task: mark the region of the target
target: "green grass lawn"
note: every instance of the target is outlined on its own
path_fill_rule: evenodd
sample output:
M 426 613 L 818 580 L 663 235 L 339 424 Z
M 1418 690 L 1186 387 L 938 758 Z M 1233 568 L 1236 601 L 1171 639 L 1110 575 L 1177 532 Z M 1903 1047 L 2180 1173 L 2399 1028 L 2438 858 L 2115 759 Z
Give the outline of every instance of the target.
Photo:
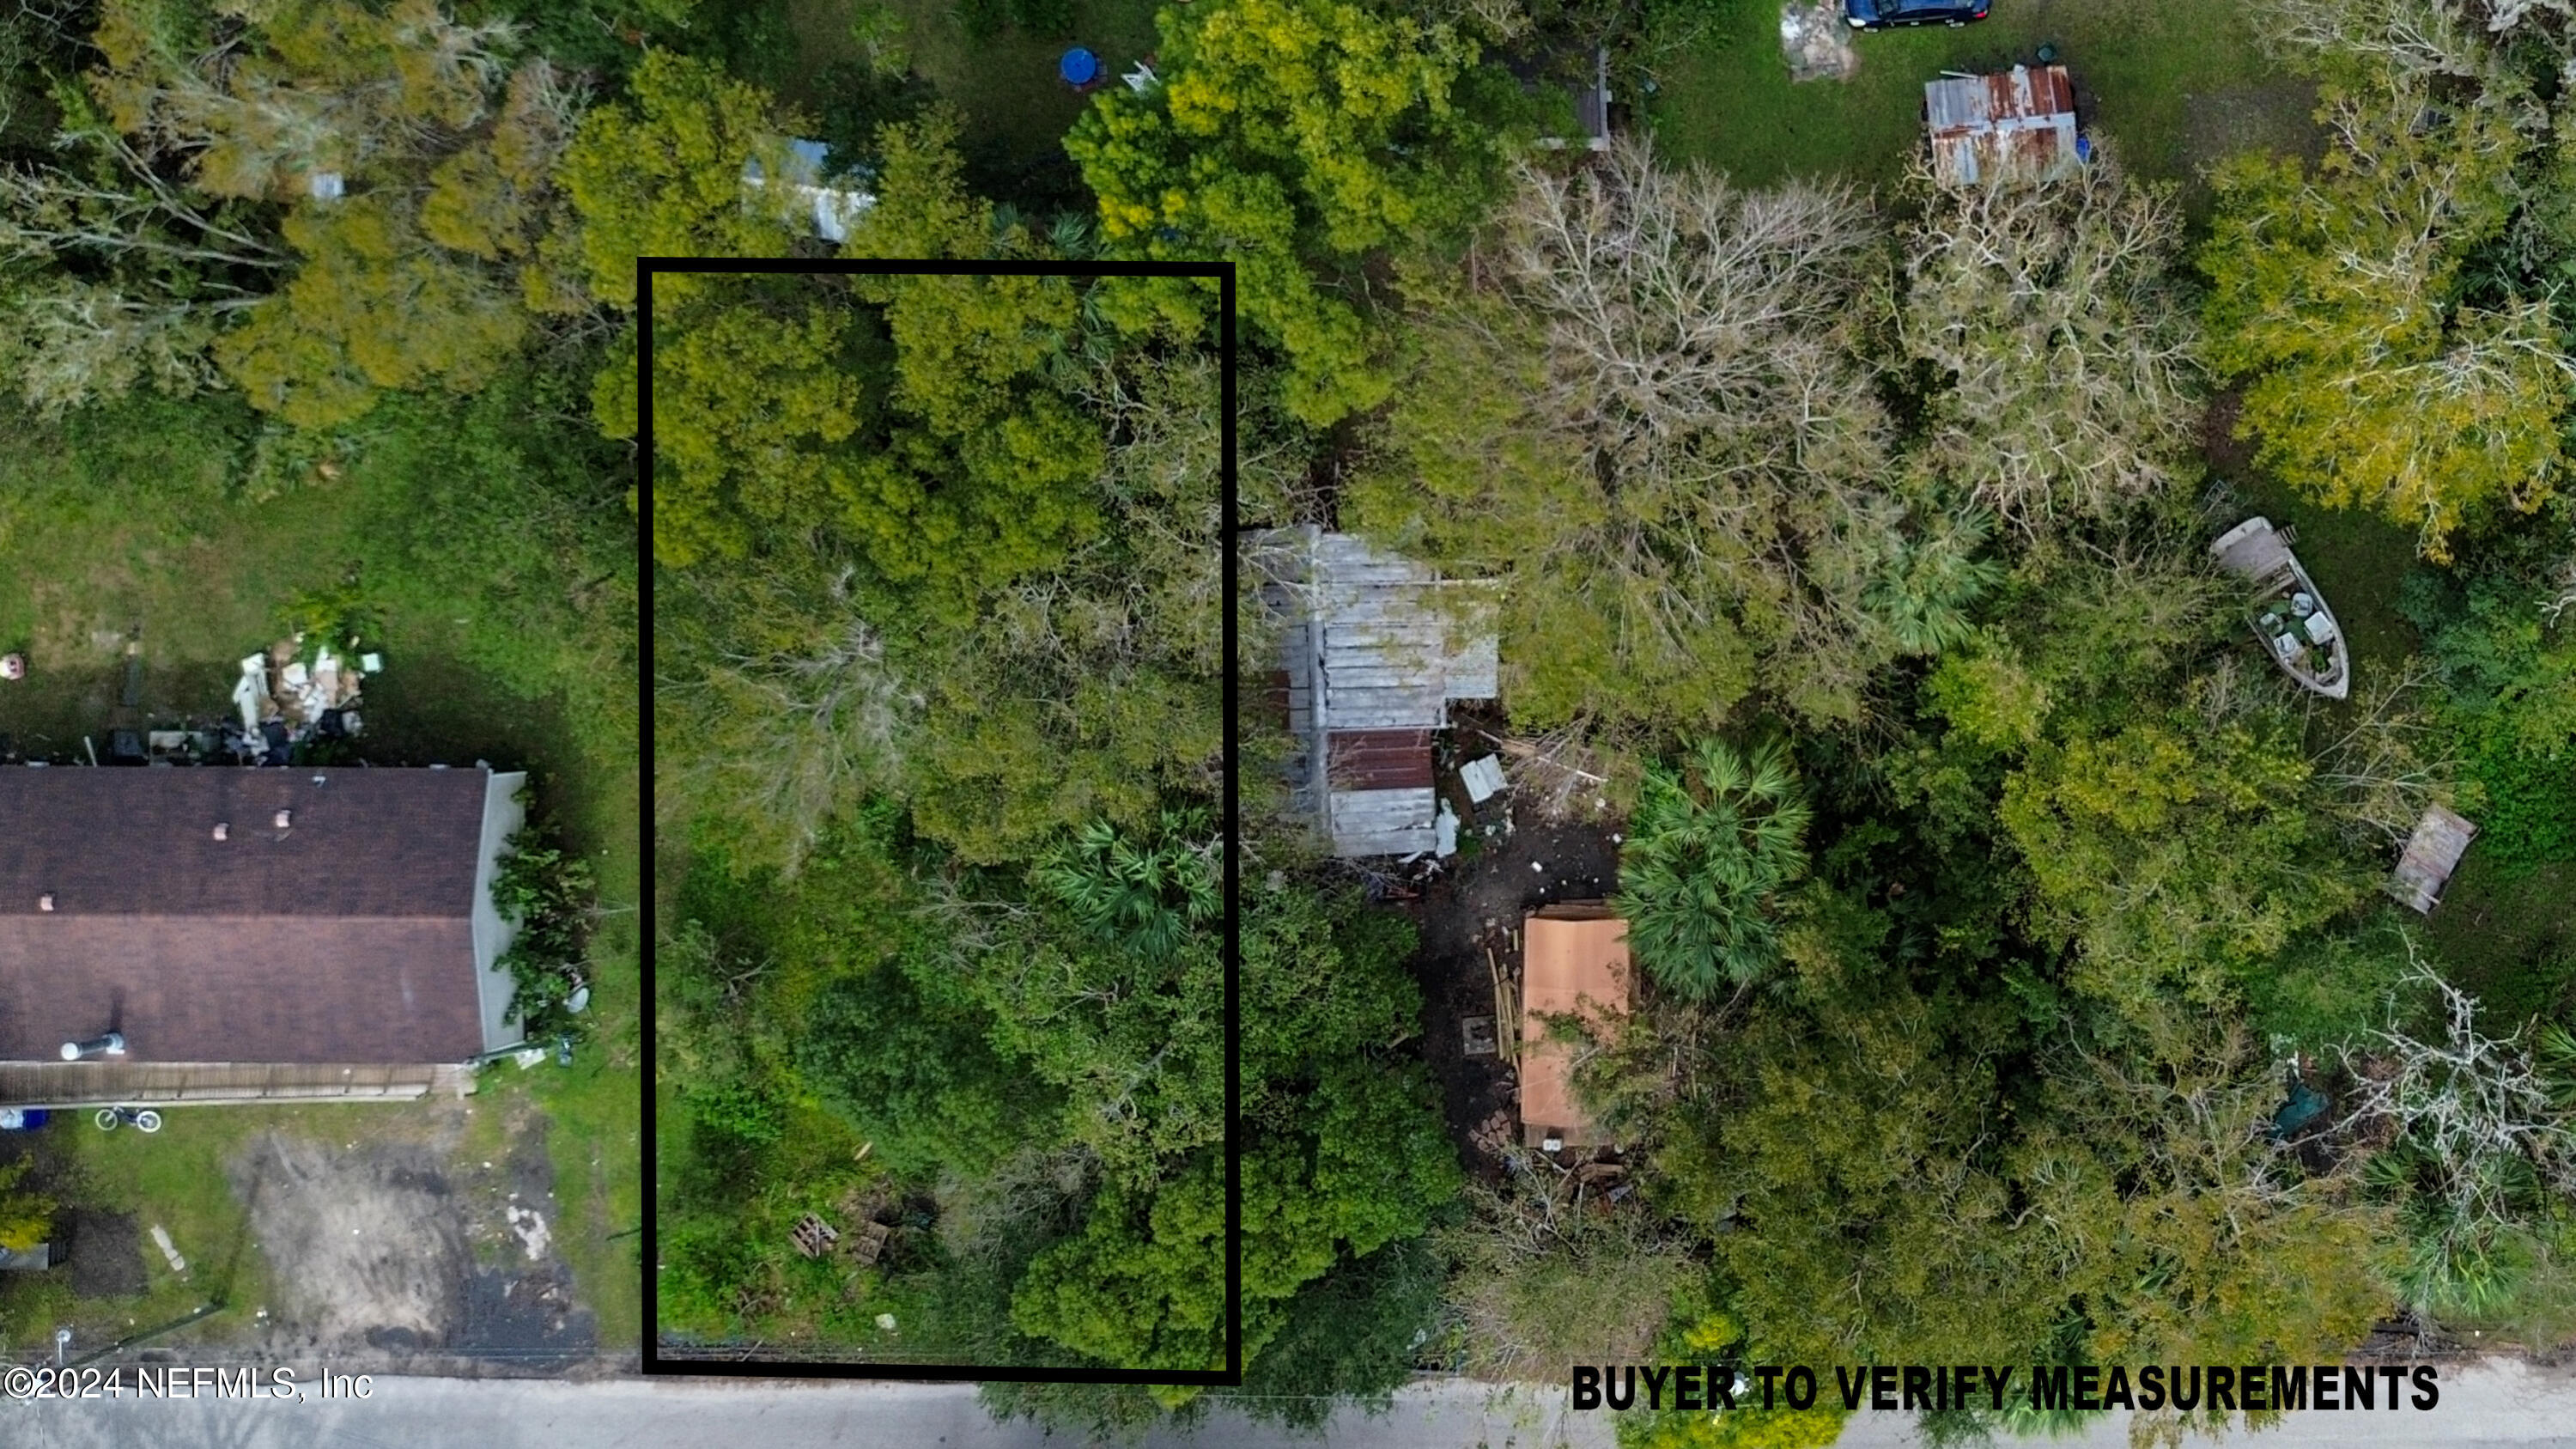
M 2308 144 L 2311 88 L 2269 66 L 2254 45 L 2247 8 L 2227 0 L 1998 0 L 1988 20 L 1956 29 L 1937 27 L 1855 35 L 1860 68 L 1848 81 L 1791 82 L 1778 37 L 1779 0 L 1717 0 L 1723 8 L 1699 39 L 1674 53 L 1644 57 L 1659 86 L 1645 107 L 1657 140 L 1673 155 L 1702 159 L 1747 184 L 1765 184 L 1787 175 L 1842 176 L 1870 185 L 1897 178 L 1921 151 L 1922 85 L 1946 70 L 1986 72 L 2035 61 L 2038 46 L 2050 42 L 2074 76 L 2083 124 L 2139 175 L 2186 181 L 2219 155 L 2257 146 L 2290 149 Z

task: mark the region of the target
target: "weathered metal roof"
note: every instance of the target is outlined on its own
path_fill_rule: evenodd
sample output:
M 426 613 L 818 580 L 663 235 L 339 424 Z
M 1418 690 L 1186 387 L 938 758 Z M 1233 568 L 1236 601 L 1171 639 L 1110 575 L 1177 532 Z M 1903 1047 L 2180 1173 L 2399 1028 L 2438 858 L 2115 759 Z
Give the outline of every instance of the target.
M 1297 767 L 1305 800 L 1324 815 L 1337 855 L 1406 853 L 1433 848 L 1436 803 L 1430 785 L 1430 731 L 1447 727 L 1449 700 L 1494 698 L 1498 693 L 1498 647 L 1488 585 L 1442 580 L 1424 564 L 1376 551 L 1360 539 L 1308 526 L 1261 532 L 1246 540 L 1255 566 L 1268 581 L 1261 596 L 1287 620 L 1281 646 L 1290 729 L 1306 748 Z M 1418 766 L 1396 758 L 1401 749 L 1420 756 Z
M 2439 901 L 2441 890 L 2459 863 L 2478 829 L 2473 823 L 2437 803 L 2428 806 L 2411 835 L 2387 888 L 2390 894 L 2419 913 L 2428 913 Z
M 2070 75 L 2062 65 L 2016 66 L 2007 73 L 1978 76 L 1947 76 L 1925 83 L 1925 115 L 1936 177 L 1943 185 L 1968 185 L 1988 181 L 2042 181 L 2065 175 L 2080 163 L 2074 97 Z

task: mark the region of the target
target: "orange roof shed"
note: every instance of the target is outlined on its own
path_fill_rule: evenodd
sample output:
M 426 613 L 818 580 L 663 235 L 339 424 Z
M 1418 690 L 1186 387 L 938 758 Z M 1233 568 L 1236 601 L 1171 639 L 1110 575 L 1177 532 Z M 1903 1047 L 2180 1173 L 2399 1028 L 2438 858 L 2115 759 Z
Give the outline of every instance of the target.
M 1576 1049 L 1572 1042 L 1550 1039 L 1547 1016 L 1578 1014 L 1602 1030 L 1613 1029 L 1629 1008 L 1632 970 L 1626 938 L 1628 924 L 1599 900 L 1551 905 L 1526 914 L 1519 1083 L 1524 1140 L 1533 1146 L 1554 1135 L 1568 1146 L 1598 1145 L 1599 1129 L 1584 1116 L 1572 1096 L 1569 1081 Z

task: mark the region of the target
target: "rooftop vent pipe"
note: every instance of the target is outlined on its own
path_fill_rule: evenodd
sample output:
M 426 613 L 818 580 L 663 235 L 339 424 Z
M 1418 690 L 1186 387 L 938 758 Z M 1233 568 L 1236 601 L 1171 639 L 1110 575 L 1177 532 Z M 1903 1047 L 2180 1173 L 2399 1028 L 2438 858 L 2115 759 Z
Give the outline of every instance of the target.
M 117 1056 L 125 1054 L 126 1048 L 125 1040 L 120 1032 L 111 1031 L 102 1036 L 85 1041 L 65 1042 L 61 1048 L 61 1058 L 66 1061 L 75 1061 L 100 1056 Z

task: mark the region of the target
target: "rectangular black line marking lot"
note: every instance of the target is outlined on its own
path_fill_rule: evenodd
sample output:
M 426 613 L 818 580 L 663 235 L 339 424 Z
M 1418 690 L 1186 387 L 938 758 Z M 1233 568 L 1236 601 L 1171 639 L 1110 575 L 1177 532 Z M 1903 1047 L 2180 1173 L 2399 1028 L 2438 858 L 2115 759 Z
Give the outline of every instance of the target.
M 654 277 L 663 273 L 1115 277 L 1200 278 L 1217 282 L 1220 373 L 1222 657 L 1223 762 L 1220 819 L 1222 835 L 1223 956 L 1226 1369 L 1197 1371 L 1045 1367 L 837 1358 L 770 1345 L 664 1346 L 660 1340 L 657 1128 L 653 1065 L 657 1059 L 654 984 L 656 871 L 645 870 L 642 902 L 649 926 L 644 936 L 642 1047 L 646 1065 L 642 1108 L 644 1327 L 641 1364 L 648 1374 L 1240 1386 L 1243 1376 L 1241 1251 L 1239 818 L 1236 650 L 1237 374 L 1234 267 L 1231 263 L 886 261 L 648 257 L 638 260 L 638 472 L 642 593 L 641 667 L 648 694 L 641 724 L 646 760 L 653 760 L 652 499 L 653 462 L 652 305 Z M 642 771 L 644 844 L 649 862 L 654 844 L 653 771 Z

